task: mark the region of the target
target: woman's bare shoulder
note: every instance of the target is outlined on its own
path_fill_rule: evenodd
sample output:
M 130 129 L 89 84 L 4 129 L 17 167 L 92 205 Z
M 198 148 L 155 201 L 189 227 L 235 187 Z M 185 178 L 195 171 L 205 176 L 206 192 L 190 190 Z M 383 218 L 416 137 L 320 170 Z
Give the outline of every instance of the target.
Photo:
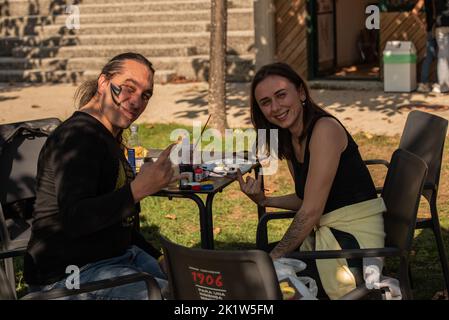
M 320 145 L 326 144 L 331 142 L 340 146 L 344 149 L 346 146 L 348 141 L 346 132 L 342 125 L 338 121 L 332 117 L 322 117 L 316 122 L 311 139 L 311 145 L 315 144 Z

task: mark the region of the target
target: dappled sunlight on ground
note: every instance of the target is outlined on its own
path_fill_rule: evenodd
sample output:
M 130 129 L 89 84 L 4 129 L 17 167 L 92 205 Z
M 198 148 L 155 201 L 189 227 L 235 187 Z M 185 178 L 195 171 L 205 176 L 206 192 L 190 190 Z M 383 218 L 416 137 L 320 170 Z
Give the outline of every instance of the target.
M 401 93 L 386 93 L 382 91 L 312 89 L 311 94 L 312 98 L 320 105 L 339 118 L 352 134 L 363 131 L 373 134 L 395 135 L 401 133 L 409 111 L 416 109 L 434 113 L 449 119 L 448 95 L 441 94 Z M 73 97 L 76 87 L 69 84 L 0 86 L 0 123 L 7 123 L 49 117 L 58 117 L 64 120 L 75 111 Z M 192 121 L 197 120 L 205 122 L 208 116 L 207 102 L 208 98 L 208 84 L 204 82 L 187 82 L 189 83 L 155 85 L 154 94 L 142 116 L 138 119 L 138 123 L 166 123 L 175 122 L 187 125 L 192 125 Z M 239 128 L 251 127 L 249 101 L 250 83 L 228 83 L 226 108 L 228 124 L 233 128 Z

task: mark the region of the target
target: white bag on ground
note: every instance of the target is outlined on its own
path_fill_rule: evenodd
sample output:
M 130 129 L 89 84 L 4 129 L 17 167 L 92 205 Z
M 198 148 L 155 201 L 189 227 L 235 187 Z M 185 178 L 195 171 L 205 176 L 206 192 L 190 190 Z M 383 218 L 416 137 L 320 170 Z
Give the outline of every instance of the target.
M 292 284 L 302 297 L 299 298 L 299 300 L 317 300 L 316 295 L 317 297 L 318 289 L 315 280 L 309 277 L 299 277 L 295 274 L 305 269 L 306 265 L 303 261 L 295 259 L 285 258 L 281 258 L 273 261 L 274 265 L 278 279 L 280 283 L 287 280 Z
M 379 257 L 372 258 L 363 258 L 363 273 L 366 287 L 371 290 L 372 289 L 377 289 L 386 288 L 385 293 L 383 297 L 384 300 L 401 300 L 402 298 L 399 281 L 396 279 L 388 277 L 382 275 L 381 271 L 383 268 L 383 258 Z

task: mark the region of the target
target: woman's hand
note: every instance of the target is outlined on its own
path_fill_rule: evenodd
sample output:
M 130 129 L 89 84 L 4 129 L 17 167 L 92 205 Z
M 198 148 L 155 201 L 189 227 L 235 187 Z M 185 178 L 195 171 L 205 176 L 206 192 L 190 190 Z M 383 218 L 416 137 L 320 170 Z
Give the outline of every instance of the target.
M 265 206 L 265 202 L 267 199 L 261 186 L 262 184 L 262 180 L 260 176 L 255 179 L 247 175 L 246 182 L 243 179 L 240 169 L 237 169 L 237 177 L 240 185 L 241 191 L 247 195 L 252 201 L 261 206 Z

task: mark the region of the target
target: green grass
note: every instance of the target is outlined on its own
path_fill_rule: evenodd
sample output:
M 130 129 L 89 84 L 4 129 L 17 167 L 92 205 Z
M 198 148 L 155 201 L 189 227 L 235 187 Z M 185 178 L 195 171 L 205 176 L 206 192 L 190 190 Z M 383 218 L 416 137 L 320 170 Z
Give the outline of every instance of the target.
M 160 247 L 156 235 L 160 233 L 172 240 L 185 246 L 200 247 L 199 220 L 198 209 L 194 202 L 186 199 L 177 199 L 169 200 L 165 198 L 149 197 L 142 201 L 141 226 L 145 235 L 155 246 Z M 238 184 L 234 183 L 228 187 L 221 193 L 217 194 L 214 200 L 213 211 L 213 220 L 216 249 L 240 249 L 255 248 L 255 240 L 257 221 L 257 213 L 256 206 L 245 196 L 239 191 Z M 443 279 L 432 233 L 427 230 L 420 232 L 416 232 L 412 256 L 412 269 L 415 299 L 431 299 L 435 293 L 443 289 Z M 389 160 L 392 153 L 399 143 L 399 137 L 373 136 L 361 133 L 354 136 L 364 159 L 380 158 Z M 439 210 L 444 240 L 447 248 L 449 248 L 449 151 L 449 141 L 447 141 L 444 156 L 444 161 L 439 194 Z M 143 145 L 152 148 L 165 148 L 170 142 L 170 133 L 176 128 L 191 129 L 175 124 L 159 125 L 145 125 L 140 125 L 139 132 Z M 294 192 L 293 183 L 285 163 L 281 163 L 278 174 L 266 178 L 265 182 L 269 195 L 282 195 Z M 269 224 L 270 240 L 275 240 L 280 238 L 288 225 L 287 221 L 276 221 Z M 382 185 L 386 169 L 374 168 L 372 172 L 376 185 Z M 396 265 L 388 262 L 387 268 L 394 272 Z M 425 214 L 427 207 L 423 204 L 419 214 Z M 23 293 L 24 286 L 22 280 L 18 286 Z M 21 278 L 21 270 L 16 275 Z M 16 261 L 21 269 L 20 261 Z

